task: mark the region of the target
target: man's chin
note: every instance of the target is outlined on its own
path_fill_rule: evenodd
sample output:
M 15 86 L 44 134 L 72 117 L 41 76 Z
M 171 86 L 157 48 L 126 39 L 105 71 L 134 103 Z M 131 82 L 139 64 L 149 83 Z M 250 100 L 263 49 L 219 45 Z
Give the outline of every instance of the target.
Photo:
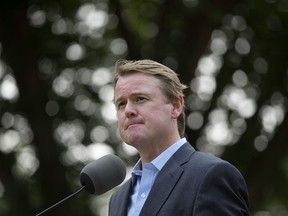
M 141 136 L 129 136 L 131 137 L 126 137 L 128 138 L 124 139 L 125 143 L 127 143 L 127 144 L 136 148 L 140 145 L 143 139 L 142 140 Z

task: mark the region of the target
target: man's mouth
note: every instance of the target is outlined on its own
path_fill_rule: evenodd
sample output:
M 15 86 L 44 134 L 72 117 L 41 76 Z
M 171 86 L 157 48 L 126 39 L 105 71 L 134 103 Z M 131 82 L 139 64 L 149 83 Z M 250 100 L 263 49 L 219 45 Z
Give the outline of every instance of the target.
M 142 123 L 133 123 L 129 124 L 126 128 L 127 129 L 140 125 Z

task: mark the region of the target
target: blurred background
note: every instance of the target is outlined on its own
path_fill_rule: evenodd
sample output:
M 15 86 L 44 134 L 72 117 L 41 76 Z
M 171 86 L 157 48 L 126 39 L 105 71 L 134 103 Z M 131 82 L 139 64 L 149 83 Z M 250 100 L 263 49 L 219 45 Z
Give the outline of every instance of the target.
M 0 5 L 0 216 L 22 216 L 35 215 L 80 188 L 79 173 L 86 164 L 106 154 L 116 154 L 124 160 L 129 172 L 138 158 L 137 152 L 123 143 L 118 135 L 113 99 L 112 75 L 117 59 L 152 59 L 167 65 L 178 73 L 182 81 L 190 87 L 186 92 L 187 124 L 186 137 L 196 149 L 215 155 L 229 161 L 241 171 L 248 185 L 251 205 L 251 216 L 288 216 L 288 120 L 287 116 L 288 66 L 288 0 L 109 0 L 1 0 Z M 97 197 L 83 192 L 46 215 L 68 215 L 107 216 L 107 205 L 113 190 Z

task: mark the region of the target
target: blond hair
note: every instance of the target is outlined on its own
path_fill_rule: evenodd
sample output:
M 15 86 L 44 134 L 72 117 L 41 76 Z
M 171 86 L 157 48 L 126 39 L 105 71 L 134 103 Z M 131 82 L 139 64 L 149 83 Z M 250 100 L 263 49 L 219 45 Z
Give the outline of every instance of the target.
M 115 69 L 114 84 L 115 86 L 120 76 L 123 76 L 127 74 L 138 72 L 154 76 L 161 80 L 163 85 L 162 84 L 161 88 L 164 94 L 167 98 L 169 102 L 172 102 L 179 99 L 179 96 L 184 97 L 183 90 L 187 88 L 187 86 L 181 83 L 178 77 L 178 74 L 171 69 L 155 61 L 151 60 L 139 60 L 135 61 L 123 60 L 119 60 L 116 64 Z M 184 107 L 182 111 L 177 120 L 178 131 L 180 136 L 184 138 L 185 130 L 185 112 Z

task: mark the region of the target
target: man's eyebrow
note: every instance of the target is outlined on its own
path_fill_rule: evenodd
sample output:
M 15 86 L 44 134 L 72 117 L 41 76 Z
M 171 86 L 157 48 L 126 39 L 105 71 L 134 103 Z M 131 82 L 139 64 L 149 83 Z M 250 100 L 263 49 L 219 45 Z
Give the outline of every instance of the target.
M 120 101 L 121 101 L 123 97 L 119 97 L 116 99 L 115 97 L 114 102 L 116 104 Z
M 132 97 L 135 96 L 133 97 L 141 95 L 146 96 L 152 97 L 150 96 L 152 96 L 152 94 L 147 92 L 141 92 L 143 91 L 139 92 L 134 92 L 130 94 Z
M 137 96 L 142 95 L 150 97 L 153 95 L 151 93 L 143 92 L 134 92 L 130 94 L 129 97 L 132 96 L 133 97 Z M 115 100 L 115 104 L 117 104 L 117 102 L 124 100 L 123 98 L 125 97 L 121 96 L 117 98 L 115 98 L 114 102 Z

